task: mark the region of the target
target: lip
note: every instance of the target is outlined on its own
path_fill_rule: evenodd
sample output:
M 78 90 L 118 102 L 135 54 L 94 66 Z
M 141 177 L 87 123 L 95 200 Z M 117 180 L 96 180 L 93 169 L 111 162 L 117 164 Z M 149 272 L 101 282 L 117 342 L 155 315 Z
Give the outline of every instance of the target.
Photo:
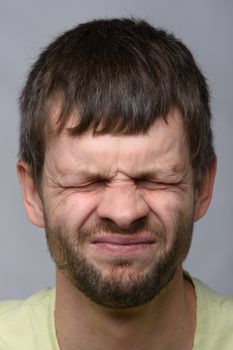
M 99 250 L 104 253 L 114 254 L 114 256 L 128 256 L 134 254 L 139 254 L 144 252 L 153 247 L 156 242 L 155 238 L 148 235 L 135 235 L 131 234 L 131 235 L 112 234 L 110 235 L 103 235 L 99 237 L 95 237 L 91 242 L 95 249 Z
M 155 237 L 151 237 L 151 235 L 125 234 L 104 234 L 100 236 L 93 238 L 91 241 L 92 244 L 102 244 L 119 245 L 123 246 L 132 245 L 136 245 L 151 244 L 156 242 Z

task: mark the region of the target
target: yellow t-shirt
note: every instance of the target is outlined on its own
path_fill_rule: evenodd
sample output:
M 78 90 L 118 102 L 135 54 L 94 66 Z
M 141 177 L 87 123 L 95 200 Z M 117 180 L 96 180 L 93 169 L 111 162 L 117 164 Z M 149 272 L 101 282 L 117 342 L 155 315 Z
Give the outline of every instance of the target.
M 59 350 L 55 329 L 54 317 L 55 289 L 45 289 L 24 301 L 14 301 L 0 302 L 0 350 Z M 193 350 L 233 350 L 233 298 L 222 296 L 214 292 L 197 279 L 192 279 L 195 288 L 197 303 L 197 322 Z
M 22 301 L 12 301 L 0 302 L 0 350 L 59 350 L 55 329 L 54 313 L 55 303 L 55 289 L 45 289 L 33 295 L 29 299 Z

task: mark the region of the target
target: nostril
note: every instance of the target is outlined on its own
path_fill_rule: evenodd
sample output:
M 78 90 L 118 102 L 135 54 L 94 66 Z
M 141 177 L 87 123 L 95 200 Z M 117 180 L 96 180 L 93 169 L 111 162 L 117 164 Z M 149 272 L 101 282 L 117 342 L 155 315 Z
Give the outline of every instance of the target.
M 130 223 L 126 225 L 120 225 L 116 222 L 114 220 L 107 218 L 102 218 L 101 221 L 101 227 L 105 232 L 118 233 L 123 233 L 127 234 L 136 233 L 140 232 L 146 229 L 148 220 L 149 219 L 145 216 L 146 217 L 139 218 Z

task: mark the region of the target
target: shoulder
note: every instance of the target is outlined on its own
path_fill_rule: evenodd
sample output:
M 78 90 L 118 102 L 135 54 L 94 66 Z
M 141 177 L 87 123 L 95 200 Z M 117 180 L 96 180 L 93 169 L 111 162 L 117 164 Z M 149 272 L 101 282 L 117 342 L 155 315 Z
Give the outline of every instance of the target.
M 203 283 L 197 279 L 193 279 L 193 283 L 195 287 L 197 307 L 197 314 L 196 335 L 198 339 L 198 342 L 201 342 L 205 349 L 222 349 L 224 350 L 233 349 L 233 298 L 230 296 L 225 296 L 218 293 L 214 291 Z
M 195 290 L 198 303 L 199 301 L 199 306 L 204 307 L 202 308 L 208 307 L 208 311 L 212 313 L 223 314 L 225 314 L 230 315 L 233 323 L 233 297 L 220 294 L 214 291 L 202 282 L 197 279 L 194 278 L 193 281 L 195 288 Z
M 46 337 L 46 328 L 48 329 L 49 325 L 47 324 L 52 322 L 51 316 L 53 313 L 55 294 L 54 289 L 45 289 L 24 300 L 19 300 L 0 302 L 0 349 L 14 349 L 33 348 L 33 344 L 37 342 L 40 336 Z
M 53 299 L 54 293 L 54 289 L 44 289 L 37 293 L 32 295 L 28 299 L 24 300 L 16 300 L 4 301 L 0 301 L 0 319 L 1 321 L 6 320 L 10 318 L 12 318 L 12 316 L 20 316 L 21 312 L 28 311 L 32 308 L 39 308 L 44 306 L 49 303 Z

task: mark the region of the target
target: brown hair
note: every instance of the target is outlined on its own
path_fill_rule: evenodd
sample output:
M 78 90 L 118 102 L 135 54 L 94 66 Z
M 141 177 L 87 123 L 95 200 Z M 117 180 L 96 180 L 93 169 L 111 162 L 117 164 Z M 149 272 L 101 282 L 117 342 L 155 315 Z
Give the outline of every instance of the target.
M 39 182 L 43 167 L 46 138 L 46 129 L 49 124 L 49 100 L 58 92 L 62 97 L 61 111 L 57 122 L 59 130 L 63 129 L 71 115 L 71 111 L 77 110 L 79 115 L 75 126 L 69 131 L 74 135 L 79 135 L 89 130 L 96 132 L 118 134 L 134 134 L 146 132 L 157 117 L 165 117 L 172 107 L 177 107 L 181 112 L 189 144 L 192 163 L 196 177 L 200 177 L 208 167 L 211 159 L 214 155 L 208 87 L 204 77 L 186 46 L 172 34 L 160 29 L 153 27 L 145 21 L 125 18 L 121 19 L 103 19 L 81 24 L 61 35 L 42 52 L 29 73 L 27 81 L 20 98 L 20 107 L 21 115 L 19 157 L 25 161 L 31 166 L 34 179 Z

